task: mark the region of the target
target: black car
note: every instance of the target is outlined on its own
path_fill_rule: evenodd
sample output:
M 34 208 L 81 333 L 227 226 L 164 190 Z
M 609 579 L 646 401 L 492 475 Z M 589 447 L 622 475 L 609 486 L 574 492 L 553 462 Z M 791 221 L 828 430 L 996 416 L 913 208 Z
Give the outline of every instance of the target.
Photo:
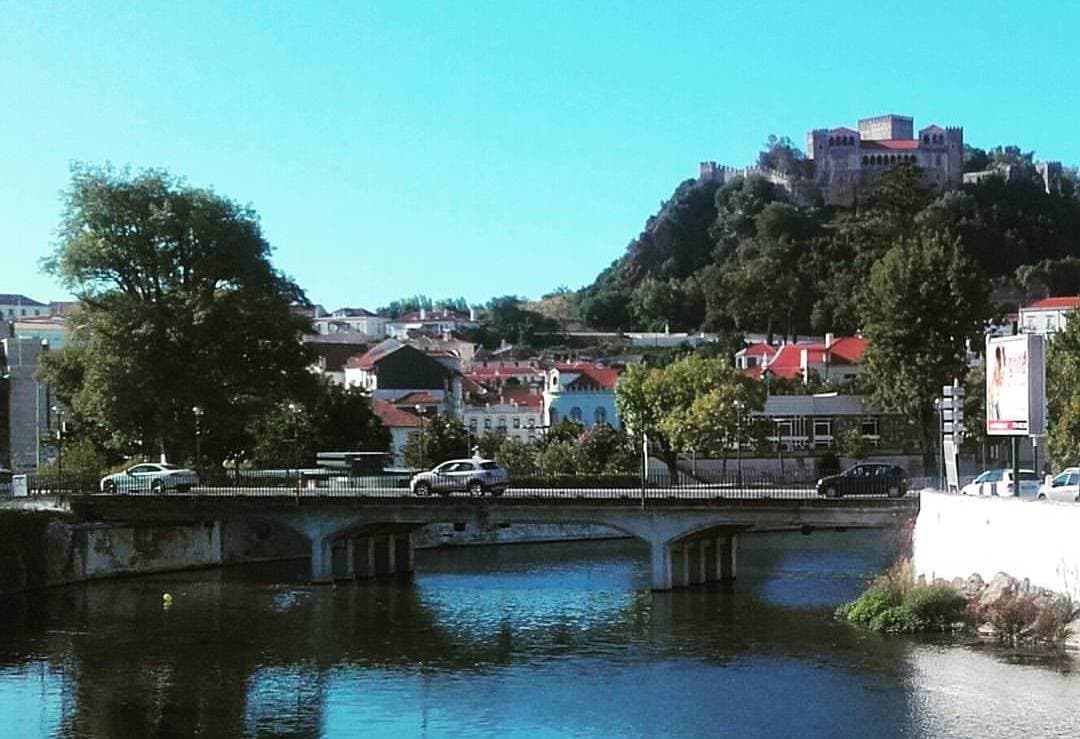
M 885 495 L 896 498 L 901 497 L 907 493 L 907 482 L 905 470 L 897 465 L 874 463 L 865 463 L 856 465 L 838 474 L 825 477 L 817 481 L 816 488 L 818 495 L 834 498 L 846 495 Z

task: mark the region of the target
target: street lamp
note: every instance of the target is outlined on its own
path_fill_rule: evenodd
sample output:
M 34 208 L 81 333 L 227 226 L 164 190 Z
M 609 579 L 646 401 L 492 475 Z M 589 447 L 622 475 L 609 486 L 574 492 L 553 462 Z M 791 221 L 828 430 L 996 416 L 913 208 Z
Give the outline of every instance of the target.
M 57 443 L 57 471 L 58 485 L 62 490 L 63 478 L 63 469 L 62 464 L 63 442 L 64 424 L 63 420 L 64 412 L 61 407 L 54 405 L 51 409 L 52 413 L 56 416 L 57 425 L 55 435 Z
M 192 407 L 192 411 L 194 418 L 195 442 L 195 465 L 196 471 L 201 473 L 201 420 L 204 414 L 204 409 L 197 405 Z
M 741 448 L 742 444 L 742 412 L 745 404 L 740 400 L 737 399 L 733 401 L 733 406 L 736 410 L 736 430 L 737 428 L 736 439 L 737 467 L 737 483 L 741 491 L 742 481 Z
M 420 419 L 419 452 L 419 467 L 422 471 L 424 468 L 424 434 L 425 412 L 424 406 L 418 404 L 413 407 Z
M 298 415 L 302 408 L 296 402 L 289 402 L 286 407 L 289 412 L 289 426 L 291 433 L 290 441 L 291 441 L 292 462 L 297 474 L 297 489 L 299 492 L 300 486 L 300 476 L 298 446 L 299 442 L 298 433 Z

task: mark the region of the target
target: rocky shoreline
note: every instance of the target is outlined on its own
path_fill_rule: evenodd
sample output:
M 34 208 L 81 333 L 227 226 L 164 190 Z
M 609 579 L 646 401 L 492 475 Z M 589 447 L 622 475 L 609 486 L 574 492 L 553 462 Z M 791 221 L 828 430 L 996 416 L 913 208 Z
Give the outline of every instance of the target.
M 837 618 L 884 633 L 919 633 L 938 632 L 969 633 L 990 641 L 1015 645 L 1032 644 L 1080 650 L 1080 610 L 1072 598 L 1000 572 L 987 582 L 977 574 L 949 581 L 939 579 L 931 582 L 915 577 L 910 561 L 904 559 L 872 582 L 859 598 L 837 609 Z

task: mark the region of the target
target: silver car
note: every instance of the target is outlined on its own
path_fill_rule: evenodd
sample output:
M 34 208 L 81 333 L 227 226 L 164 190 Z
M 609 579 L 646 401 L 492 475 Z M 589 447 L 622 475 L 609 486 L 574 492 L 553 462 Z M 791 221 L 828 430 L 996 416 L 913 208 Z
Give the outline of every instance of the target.
M 148 491 L 158 493 L 170 491 L 187 492 L 200 483 L 196 471 L 165 463 L 140 463 L 124 471 L 105 476 L 100 482 L 101 492 L 110 494 Z
M 1080 467 L 1071 467 L 1065 469 L 1051 480 L 1040 487 L 1038 497 L 1044 499 L 1068 502 L 1080 502 Z
M 485 459 L 473 458 L 446 461 L 430 471 L 417 473 L 410 481 L 410 489 L 416 496 L 424 496 L 434 493 L 446 496 L 455 491 L 468 492 L 474 496 L 482 496 L 485 492 L 495 496 L 501 495 L 507 487 L 509 482 L 508 472 L 493 461 Z

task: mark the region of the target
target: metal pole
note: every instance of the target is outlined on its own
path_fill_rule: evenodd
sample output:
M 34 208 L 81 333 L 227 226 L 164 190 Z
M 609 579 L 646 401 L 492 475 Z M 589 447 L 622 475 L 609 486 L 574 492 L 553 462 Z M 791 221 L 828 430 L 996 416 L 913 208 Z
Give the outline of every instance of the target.
M 648 445 L 647 432 L 642 432 L 642 466 L 641 489 L 641 507 L 643 510 L 646 506 L 646 492 L 648 469 Z
M 1014 495 L 1019 496 L 1021 491 L 1020 482 L 1020 462 L 1019 458 L 1020 440 L 1020 436 L 1011 436 L 1012 465 L 1013 475 Z
M 936 401 L 939 424 L 938 444 L 939 458 L 938 468 L 939 478 L 939 490 L 945 490 L 945 464 L 944 447 L 943 400 Z

